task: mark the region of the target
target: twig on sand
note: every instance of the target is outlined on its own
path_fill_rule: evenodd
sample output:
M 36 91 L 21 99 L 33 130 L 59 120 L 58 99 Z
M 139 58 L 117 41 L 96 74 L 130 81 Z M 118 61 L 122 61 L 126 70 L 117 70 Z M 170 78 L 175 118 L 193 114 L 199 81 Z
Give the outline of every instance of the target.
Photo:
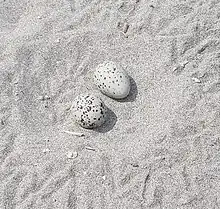
M 74 105 L 75 104 L 72 104 L 66 108 L 66 111 L 71 111 Z
M 129 26 L 126 22 L 123 29 L 123 33 L 126 34 L 129 28 Z
M 119 33 L 124 34 L 122 35 L 126 38 L 128 38 L 128 35 L 122 32 L 122 31 Z
M 151 168 L 150 168 L 148 173 L 145 178 L 143 188 L 142 194 L 142 198 L 145 199 L 145 195 L 147 188 L 147 183 L 149 182 L 150 178 Z
M 173 73 L 179 73 L 183 71 L 185 67 L 189 62 L 190 61 L 184 61 L 184 62 L 178 65 L 173 69 Z
M 85 149 L 93 151 L 96 151 L 95 148 L 89 147 L 90 146 L 85 146 Z
M 75 132 L 67 131 L 63 130 L 62 132 L 76 136 L 83 137 L 81 136 L 85 136 L 85 134 L 83 133 Z

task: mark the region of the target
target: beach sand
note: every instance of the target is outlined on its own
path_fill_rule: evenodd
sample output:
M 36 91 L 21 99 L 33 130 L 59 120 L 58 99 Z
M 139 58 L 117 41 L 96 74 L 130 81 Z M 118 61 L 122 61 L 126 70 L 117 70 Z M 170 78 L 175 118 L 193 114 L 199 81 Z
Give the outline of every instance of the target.
M 0 0 L 0 183 L 0 209 L 220 209 L 220 0 L 68 0 Z M 120 64 L 131 77 L 132 88 L 129 97 L 119 102 L 106 97 L 97 90 L 92 81 L 92 74 L 96 66 L 106 60 L 111 60 Z M 83 129 L 73 122 L 70 109 L 73 99 L 80 94 L 90 92 L 99 95 L 109 109 L 109 117 L 106 123 L 96 130 Z M 64 131 L 82 133 L 86 136 L 81 137 L 70 134 Z

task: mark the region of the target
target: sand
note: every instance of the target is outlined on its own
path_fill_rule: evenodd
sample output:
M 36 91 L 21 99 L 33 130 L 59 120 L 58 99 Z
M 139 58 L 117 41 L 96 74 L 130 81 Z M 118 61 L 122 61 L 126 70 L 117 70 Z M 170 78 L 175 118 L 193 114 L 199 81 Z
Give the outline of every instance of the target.
M 41 0 L 0 0 L 0 161 L 0 209 L 220 209 L 220 0 Z M 120 64 L 132 78 L 132 87 L 129 97 L 122 101 L 113 100 L 101 94 L 95 87 L 91 78 L 94 67 L 106 60 L 111 60 Z M 109 117 L 107 122 L 97 130 L 86 130 L 76 125 L 72 120 L 70 108 L 71 103 L 76 96 L 86 92 L 92 92 L 101 97 L 109 109 Z M 86 136 L 75 136 L 68 132 L 82 133 Z

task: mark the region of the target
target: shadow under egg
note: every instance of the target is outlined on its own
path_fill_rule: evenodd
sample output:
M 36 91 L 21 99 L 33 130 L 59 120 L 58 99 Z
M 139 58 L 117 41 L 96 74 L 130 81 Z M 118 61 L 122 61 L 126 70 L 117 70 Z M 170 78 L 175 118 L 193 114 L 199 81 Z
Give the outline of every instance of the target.
M 112 130 L 115 125 L 117 121 L 117 117 L 115 113 L 110 109 L 107 106 L 106 108 L 106 120 L 101 126 L 94 129 L 94 131 L 101 133 L 105 133 L 110 131 L 111 130 Z

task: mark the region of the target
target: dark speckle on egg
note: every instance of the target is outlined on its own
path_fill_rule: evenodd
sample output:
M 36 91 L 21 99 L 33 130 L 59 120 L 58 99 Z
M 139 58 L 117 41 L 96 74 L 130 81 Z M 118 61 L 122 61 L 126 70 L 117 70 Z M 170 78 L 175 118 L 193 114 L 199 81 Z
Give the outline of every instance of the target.
M 105 107 L 100 99 L 92 95 L 86 94 L 87 95 L 82 95 L 78 96 L 74 101 L 73 106 L 74 107 L 70 110 L 73 111 L 73 114 L 75 121 L 83 127 L 86 128 L 94 128 L 103 124 L 106 118 L 106 114 Z M 100 110 L 99 112 L 99 107 L 102 111 L 102 114 Z M 103 118 L 100 120 L 98 120 L 98 118 Z

